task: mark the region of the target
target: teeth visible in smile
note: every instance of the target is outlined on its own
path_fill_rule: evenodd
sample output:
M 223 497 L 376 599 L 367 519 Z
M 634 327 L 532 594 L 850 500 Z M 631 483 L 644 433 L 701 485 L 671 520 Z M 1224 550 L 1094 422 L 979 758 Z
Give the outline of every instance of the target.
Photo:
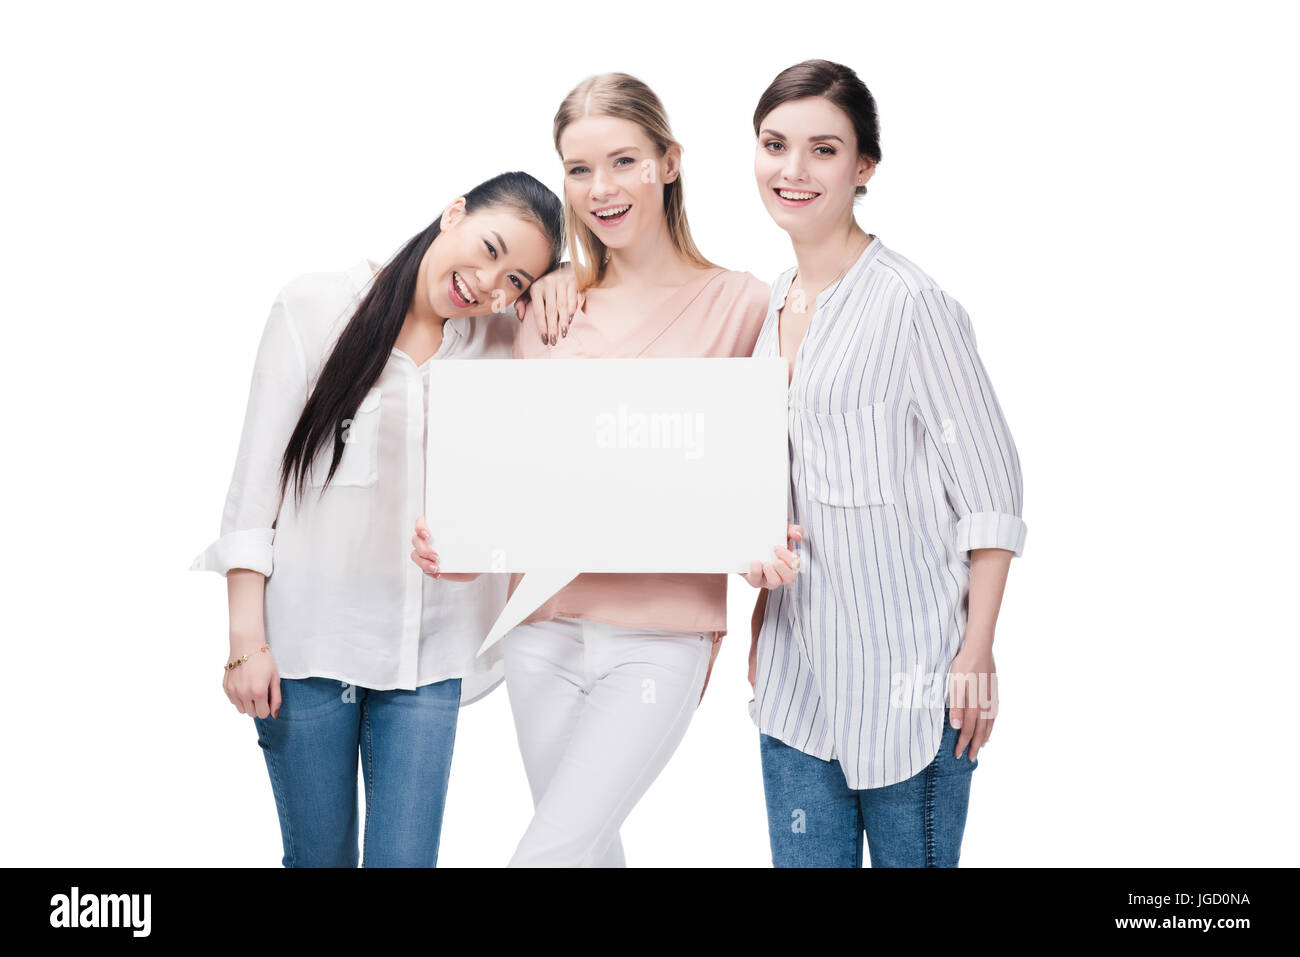
M 471 295 L 467 286 L 458 274 L 452 275 L 458 291 L 465 300 L 471 303 L 478 301 Z
M 616 217 L 630 209 L 630 204 L 601 211 L 597 211 L 593 214 L 601 218 L 607 218 Z
M 819 194 L 812 192 L 802 192 L 780 189 L 777 190 L 781 197 L 791 200 L 807 200 L 813 198 Z

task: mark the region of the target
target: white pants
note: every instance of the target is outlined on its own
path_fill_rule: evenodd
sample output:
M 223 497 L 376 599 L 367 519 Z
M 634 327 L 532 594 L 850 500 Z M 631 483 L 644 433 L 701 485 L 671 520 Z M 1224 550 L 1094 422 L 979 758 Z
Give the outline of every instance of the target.
M 683 737 L 699 702 L 712 650 L 712 634 L 617 626 L 583 619 L 561 618 L 518 626 L 503 640 L 505 679 L 521 751 L 536 810 L 509 866 L 625 867 L 618 831 L 623 821 L 666 764 Z

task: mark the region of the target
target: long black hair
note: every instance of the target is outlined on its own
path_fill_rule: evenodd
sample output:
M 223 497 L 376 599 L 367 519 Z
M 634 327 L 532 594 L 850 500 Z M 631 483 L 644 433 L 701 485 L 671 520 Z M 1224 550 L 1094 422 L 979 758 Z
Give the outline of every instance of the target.
M 282 458 L 280 489 L 281 497 L 292 480 L 295 487 L 295 503 L 301 500 L 308 469 L 327 442 L 333 440 L 333 457 L 320 494 L 329 484 L 341 460 L 345 444 L 343 423 L 349 422 L 388 361 L 416 291 L 420 262 L 440 232 L 440 216 L 403 246 L 375 276 L 368 291 L 337 340 L 287 444 Z M 563 205 L 553 192 L 528 173 L 506 172 L 486 181 L 464 194 L 466 216 L 482 208 L 509 208 L 540 227 L 550 242 L 552 256 L 546 272 L 558 266 L 563 246 Z

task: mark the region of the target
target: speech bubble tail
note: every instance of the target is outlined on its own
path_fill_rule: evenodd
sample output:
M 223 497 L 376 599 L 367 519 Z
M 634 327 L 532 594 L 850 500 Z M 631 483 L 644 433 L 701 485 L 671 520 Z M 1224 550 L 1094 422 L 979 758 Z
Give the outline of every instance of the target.
M 519 582 L 476 654 L 482 655 L 529 615 L 579 574 L 575 571 L 540 570 L 528 572 Z

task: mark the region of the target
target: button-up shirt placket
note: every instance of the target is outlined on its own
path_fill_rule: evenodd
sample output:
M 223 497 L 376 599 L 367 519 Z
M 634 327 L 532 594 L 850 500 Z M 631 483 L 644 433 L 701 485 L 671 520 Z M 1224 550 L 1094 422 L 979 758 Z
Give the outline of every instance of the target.
M 750 714 L 762 730 L 822 759 L 839 758 L 851 787 L 879 787 L 904 779 L 932 758 L 942 731 L 942 701 L 915 706 L 893 701 L 894 682 L 916 670 L 939 680 L 962 640 L 969 548 L 1000 547 L 1019 554 L 1024 542 L 1019 468 L 1012 441 L 977 355 L 965 312 L 919 269 L 875 240 L 840 282 L 822 293 L 799 351 L 788 395 L 791 466 L 791 519 L 804 527 L 803 566 L 795 582 L 770 594 L 760 637 L 756 698 Z M 777 279 L 756 355 L 780 356 L 778 313 L 793 282 L 794 269 Z M 925 422 L 926 454 L 903 453 L 900 435 L 915 412 Z M 945 488 L 930 476 L 927 455 L 943 459 Z M 978 382 L 979 404 L 970 398 L 969 382 Z M 985 448 L 999 452 L 984 454 L 979 472 L 972 463 Z
M 400 367 L 405 378 L 406 423 L 407 501 L 421 504 L 419 512 L 424 513 L 427 459 L 428 377 L 435 362 L 453 356 L 462 336 L 459 323 L 464 319 L 452 318 L 444 321 L 442 342 L 434 355 L 418 368 L 409 357 L 400 353 Z M 418 670 L 423 612 L 424 572 L 412 562 L 407 561 L 399 671 L 413 685 Z

